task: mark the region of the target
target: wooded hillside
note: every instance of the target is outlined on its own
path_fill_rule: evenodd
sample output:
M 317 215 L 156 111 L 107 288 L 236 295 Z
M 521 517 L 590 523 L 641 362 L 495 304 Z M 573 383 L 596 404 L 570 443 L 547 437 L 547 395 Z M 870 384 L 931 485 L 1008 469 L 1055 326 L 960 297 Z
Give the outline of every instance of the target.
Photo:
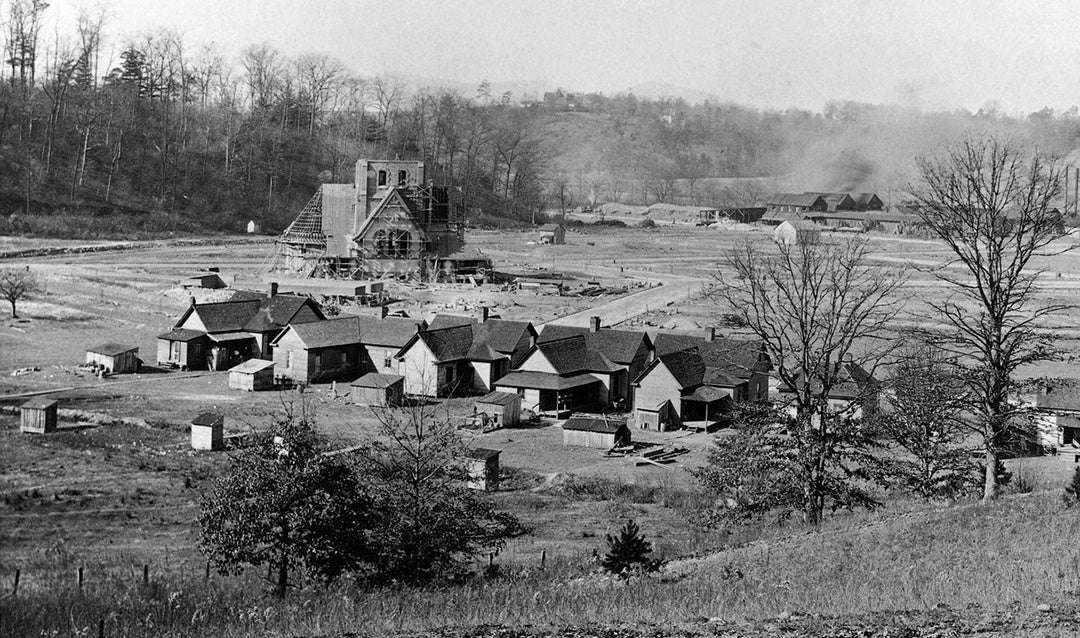
M 267 43 L 247 46 L 236 60 L 163 29 L 124 43 L 115 64 L 103 59 L 102 42 L 108 37 L 105 13 L 83 12 L 56 44 L 46 45 L 41 26 L 49 6 L 41 0 L 10 0 L 2 17 L 3 66 L 0 71 L 0 233 L 81 237 L 161 235 L 176 232 L 239 231 L 252 219 L 269 233 L 283 228 L 323 182 L 348 182 L 359 157 L 395 157 L 424 160 L 434 181 L 461 188 L 473 223 L 531 221 L 538 211 L 600 202 L 747 205 L 760 200 L 770 189 L 903 191 L 913 156 L 969 129 L 1003 131 L 1066 155 L 1080 144 L 1080 117 L 1076 108 L 1061 114 L 1048 110 L 1022 117 L 1001 114 L 991 105 L 977 112 L 934 113 L 845 102 L 830 102 L 818 113 L 799 110 L 773 112 L 730 104 L 688 104 L 678 98 L 654 100 L 557 91 L 540 96 L 493 95 L 486 81 L 472 94 L 411 86 L 390 76 L 359 77 L 334 58 L 315 54 L 289 58 Z

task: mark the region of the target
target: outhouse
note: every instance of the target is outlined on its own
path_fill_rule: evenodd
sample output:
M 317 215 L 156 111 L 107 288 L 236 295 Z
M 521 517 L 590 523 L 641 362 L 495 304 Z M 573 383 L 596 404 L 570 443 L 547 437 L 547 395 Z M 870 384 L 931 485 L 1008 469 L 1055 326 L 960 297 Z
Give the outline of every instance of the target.
M 229 388 L 247 391 L 269 390 L 274 388 L 274 362 L 262 359 L 250 359 L 231 368 L 229 372 Z
M 34 433 L 45 434 L 55 432 L 57 428 L 57 400 L 37 398 L 25 402 L 20 408 L 20 430 L 25 433 Z
M 224 415 L 218 413 L 207 412 L 199 414 L 192 422 L 191 437 L 191 445 L 194 450 L 220 450 L 224 448 Z

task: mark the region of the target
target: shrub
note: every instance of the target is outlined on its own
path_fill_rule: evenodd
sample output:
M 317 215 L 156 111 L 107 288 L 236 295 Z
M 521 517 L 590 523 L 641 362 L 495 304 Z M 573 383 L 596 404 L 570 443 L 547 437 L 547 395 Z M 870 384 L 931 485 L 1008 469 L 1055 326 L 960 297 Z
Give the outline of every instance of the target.
M 1073 475 L 1070 481 L 1065 487 L 1063 495 L 1063 499 L 1067 506 L 1072 506 L 1080 503 L 1080 467 L 1077 467 L 1074 471 Z

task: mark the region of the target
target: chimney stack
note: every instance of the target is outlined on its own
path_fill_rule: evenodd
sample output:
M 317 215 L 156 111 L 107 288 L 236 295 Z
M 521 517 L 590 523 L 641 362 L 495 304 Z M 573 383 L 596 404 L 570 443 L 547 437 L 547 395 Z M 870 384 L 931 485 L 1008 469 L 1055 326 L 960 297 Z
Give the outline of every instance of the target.
M 716 335 L 716 328 L 711 326 L 706 328 L 706 341 L 711 342 L 715 341 Z
M 276 282 L 271 282 L 269 285 L 269 297 L 273 297 L 277 296 L 279 284 Z
M 490 310 L 489 306 L 485 305 L 481 309 L 481 318 L 482 322 L 486 322 L 489 318 Z
M 380 318 L 385 319 L 388 315 L 389 309 L 388 311 L 388 306 L 384 304 L 384 305 L 380 306 Z
M 196 304 L 196 300 L 194 296 L 191 296 L 190 299 L 190 306 L 194 307 Z
M 601 318 L 598 316 L 591 316 L 589 320 L 590 322 L 590 332 L 594 333 L 599 332 L 601 324 Z

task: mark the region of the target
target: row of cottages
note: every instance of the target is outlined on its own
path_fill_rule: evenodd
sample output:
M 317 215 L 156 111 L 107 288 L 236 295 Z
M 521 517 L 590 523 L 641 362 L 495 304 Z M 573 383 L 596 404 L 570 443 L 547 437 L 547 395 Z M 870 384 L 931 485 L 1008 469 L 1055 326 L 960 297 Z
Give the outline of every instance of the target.
M 632 381 L 645 369 L 652 357 L 653 344 L 647 333 L 640 331 L 601 329 L 599 317 L 591 317 L 589 327 L 546 325 L 538 337 L 536 345 L 527 352 L 513 371 L 498 380 L 496 386 L 498 390 L 517 393 L 523 397 L 523 407 L 542 412 L 569 412 L 611 407 L 618 408 L 632 403 Z
M 191 304 L 169 332 L 158 335 L 157 360 L 159 365 L 194 370 L 225 370 L 251 358 L 271 359 L 271 344 L 287 326 L 324 321 L 325 317 L 318 305 L 306 296 L 279 294 L 272 288 L 270 296 L 259 295 L 230 301 L 198 304 L 192 299 Z
M 520 364 L 537 341 L 537 332 L 530 322 L 487 318 L 486 313 L 482 320 L 449 315 L 437 315 L 426 329 L 414 334 L 396 355 L 399 373 L 405 378 L 405 390 L 407 394 L 442 397 L 465 393 L 486 393 L 494 389 L 497 382 Z
M 291 324 L 272 342 L 276 375 L 300 383 L 306 383 L 355 378 L 367 372 L 386 374 L 398 374 L 398 365 L 395 356 L 417 333 L 428 327 L 425 320 L 399 317 L 349 316 L 314 322 Z
M 761 343 L 747 340 L 716 338 L 714 329 L 709 328 L 705 337 L 659 333 L 656 338 L 656 357 L 635 380 L 634 409 L 638 428 L 663 431 L 686 427 L 696 429 L 708 430 L 720 423 L 735 401 L 766 400 L 769 395 L 769 376 L 771 362 Z

